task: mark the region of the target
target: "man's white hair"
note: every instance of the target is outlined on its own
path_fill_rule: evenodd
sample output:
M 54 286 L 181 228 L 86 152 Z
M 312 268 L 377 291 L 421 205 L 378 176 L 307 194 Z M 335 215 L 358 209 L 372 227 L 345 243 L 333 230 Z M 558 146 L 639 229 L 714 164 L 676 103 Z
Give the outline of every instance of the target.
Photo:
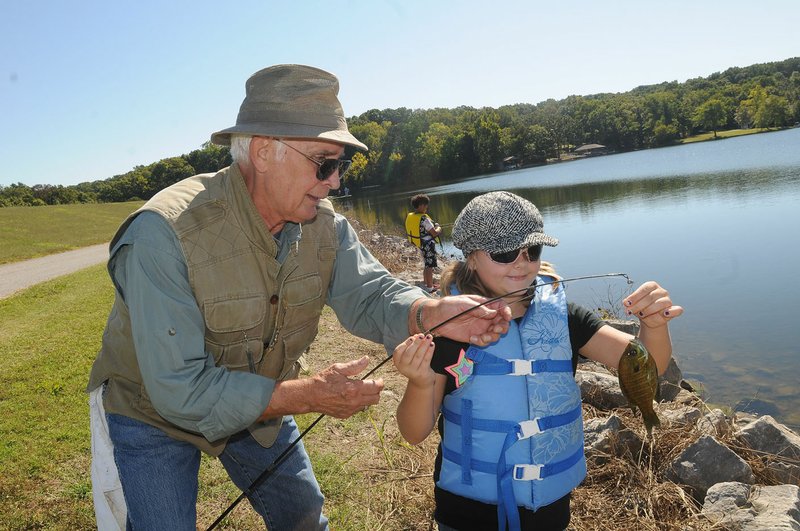
M 249 155 L 249 149 L 252 137 L 251 135 L 237 134 L 232 134 L 230 142 L 230 151 L 233 162 L 247 166 L 250 164 Z

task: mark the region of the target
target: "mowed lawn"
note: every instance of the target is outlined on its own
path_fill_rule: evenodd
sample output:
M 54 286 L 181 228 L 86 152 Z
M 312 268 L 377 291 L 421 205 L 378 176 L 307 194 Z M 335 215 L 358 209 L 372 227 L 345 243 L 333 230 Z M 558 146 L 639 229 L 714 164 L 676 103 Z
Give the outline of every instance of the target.
M 90 366 L 97 351 L 113 293 L 104 265 L 98 265 L 84 271 L 38 285 L 10 298 L 0 300 L 0 431 L 3 435 L 0 450 L 0 529 L 90 529 L 93 523 L 89 469 L 90 455 L 87 396 L 84 391 Z
M 14 262 L 102 243 L 109 241 L 124 218 L 144 203 L 138 202 L 93 204 L 78 204 L 32 207 L 8 207 L 0 208 L 0 264 Z

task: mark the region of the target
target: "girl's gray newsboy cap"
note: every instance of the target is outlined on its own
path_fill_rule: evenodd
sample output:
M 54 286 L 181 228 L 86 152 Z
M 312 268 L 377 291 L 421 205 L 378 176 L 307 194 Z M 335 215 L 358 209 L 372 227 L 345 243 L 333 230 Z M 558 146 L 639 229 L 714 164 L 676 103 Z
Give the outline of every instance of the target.
M 482 250 L 491 253 L 504 252 L 540 244 L 551 246 L 559 245 L 558 239 L 547 235 L 543 231 L 543 218 L 533 203 L 508 191 L 496 191 L 477 196 L 470 201 L 456 218 L 452 232 L 453 245 L 461 250 L 465 256 L 476 250 Z
M 235 126 L 213 133 L 210 139 L 214 144 L 229 146 L 232 134 L 308 140 L 324 140 L 357 147 L 364 150 L 369 149 L 349 132 L 343 110 L 338 98 L 339 82 L 334 74 L 309 66 L 288 64 L 269 67 L 254 73 L 246 82 L 246 95 L 240 107 Z

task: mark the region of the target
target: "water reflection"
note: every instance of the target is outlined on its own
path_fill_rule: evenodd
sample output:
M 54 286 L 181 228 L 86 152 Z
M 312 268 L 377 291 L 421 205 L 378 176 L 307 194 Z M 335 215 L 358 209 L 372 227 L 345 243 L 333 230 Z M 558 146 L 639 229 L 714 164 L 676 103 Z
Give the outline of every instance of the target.
M 651 150 L 502 173 L 445 184 L 435 184 L 424 191 L 431 196 L 430 214 L 443 225 L 451 223 L 465 204 L 477 194 L 492 190 L 509 189 L 535 203 L 543 213 L 547 231 L 562 240 L 558 247 L 549 250 L 546 259 L 555 261 L 563 275 L 572 276 L 625 270 L 638 282 L 653 278 L 663 283 L 688 312 L 671 326 L 676 355 L 687 378 L 704 382 L 709 401 L 725 405 L 760 404 L 765 409 L 775 408 L 781 421 L 800 427 L 800 396 L 785 389 L 795 389 L 800 362 L 800 331 L 793 316 L 800 293 L 795 276 L 800 257 L 795 233 L 800 223 L 800 128 L 792 130 L 674 148 Z M 402 227 L 411 194 L 421 190 L 382 189 L 349 201 L 357 216 L 369 222 Z M 613 284 L 570 285 L 570 297 L 590 307 L 620 287 Z M 445 229 L 445 250 L 453 251 Z

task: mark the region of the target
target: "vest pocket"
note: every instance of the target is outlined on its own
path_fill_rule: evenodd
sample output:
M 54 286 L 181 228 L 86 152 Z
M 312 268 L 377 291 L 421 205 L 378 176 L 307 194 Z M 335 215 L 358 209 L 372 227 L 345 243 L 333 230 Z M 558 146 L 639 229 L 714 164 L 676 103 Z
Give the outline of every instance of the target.
M 251 330 L 264 321 L 267 308 L 267 296 L 258 295 L 231 297 L 219 300 L 204 300 L 204 313 L 207 328 L 213 333 L 224 334 Z
M 239 370 L 246 370 L 250 372 L 257 373 L 264 354 L 264 347 L 260 337 L 252 338 L 248 336 L 246 342 L 243 335 L 241 341 L 231 344 L 223 345 L 217 344 L 206 340 L 205 349 L 213 355 L 217 366 L 224 366 L 230 369 Z M 258 333 L 254 329 L 253 334 Z
M 207 329 L 205 341 L 206 350 L 214 356 L 216 365 L 238 370 L 257 371 L 264 354 L 263 337 L 264 322 L 267 312 L 267 298 L 261 295 L 214 301 L 206 301 L 204 305 Z
M 279 378 L 280 380 L 293 379 L 299 374 L 301 365 L 299 360 L 308 349 L 316 336 L 319 317 L 303 325 L 299 328 L 287 334 L 283 337 L 284 357 L 284 361 Z
M 305 306 L 315 301 L 319 300 L 322 295 L 322 282 L 319 274 L 310 274 L 288 279 L 285 283 L 283 289 L 283 296 L 287 307 L 291 308 Z

